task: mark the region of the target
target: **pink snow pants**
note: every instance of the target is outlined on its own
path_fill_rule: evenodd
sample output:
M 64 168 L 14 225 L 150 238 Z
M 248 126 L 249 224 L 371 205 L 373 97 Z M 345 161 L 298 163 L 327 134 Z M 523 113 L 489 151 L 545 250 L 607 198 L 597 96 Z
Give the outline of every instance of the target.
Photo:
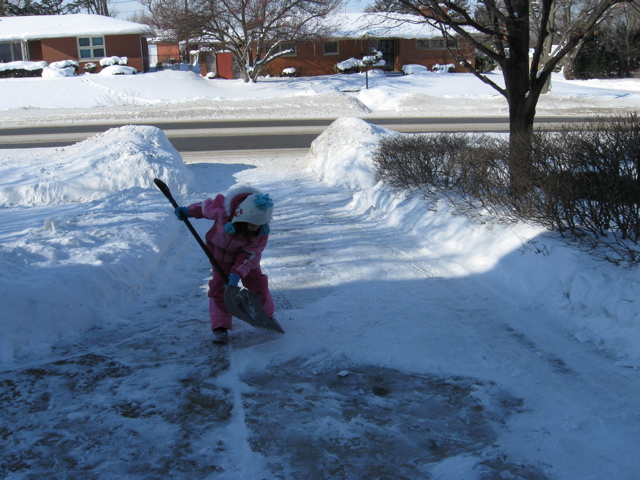
M 224 304 L 224 281 L 214 267 L 213 272 L 213 278 L 209 282 L 209 306 L 211 329 L 223 327 L 232 330 L 232 315 L 229 313 Z M 259 296 L 261 300 L 264 311 L 269 316 L 273 316 L 275 309 L 273 299 L 268 287 L 268 277 L 263 274 L 259 266 L 250 270 L 248 275 L 241 280 L 243 286 Z M 225 273 L 230 272 L 232 266 L 221 264 Z

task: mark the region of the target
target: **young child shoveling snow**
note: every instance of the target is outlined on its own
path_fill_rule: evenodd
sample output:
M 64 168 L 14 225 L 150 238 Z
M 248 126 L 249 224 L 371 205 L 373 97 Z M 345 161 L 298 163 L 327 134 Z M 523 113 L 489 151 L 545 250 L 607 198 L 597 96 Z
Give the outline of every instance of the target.
M 227 285 L 236 287 L 241 279 L 243 286 L 259 296 L 265 313 L 271 318 L 274 313 L 274 303 L 268 287 L 268 279 L 260 267 L 261 256 L 268 242 L 269 224 L 273 210 L 273 203 L 268 194 L 262 194 L 253 188 L 244 186 L 236 188 L 225 195 L 219 194 L 213 199 L 208 199 L 201 203 L 194 203 L 187 207 L 176 207 L 175 212 L 178 219 L 189 218 L 207 218 L 215 222 L 206 235 L 206 245 L 219 265 L 228 277 L 228 285 L 214 267 L 213 276 L 209 283 L 209 304 L 211 328 L 213 333 L 213 343 L 224 344 L 228 341 L 228 330 L 232 330 L 232 316 L 228 311 L 224 302 L 224 292 Z

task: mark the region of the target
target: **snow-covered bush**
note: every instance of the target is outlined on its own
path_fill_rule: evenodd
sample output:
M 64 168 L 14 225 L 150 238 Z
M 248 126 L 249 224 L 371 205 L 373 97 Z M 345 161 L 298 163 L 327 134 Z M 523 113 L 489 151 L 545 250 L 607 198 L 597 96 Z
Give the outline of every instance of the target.
M 57 68 L 48 66 L 43 69 L 41 76 L 44 78 L 71 77 L 75 75 L 75 71 L 71 68 Z
M 363 56 L 362 59 L 351 58 L 338 63 L 334 67 L 336 73 L 357 73 L 360 71 L 360 67 L 384 66 L 385 62 L 382 58 L 382 53 L 377 50 L 372 49 L 369 55 Z
M 382 58 L 383 56 L 381 52 L 375 49 L 371 49 L 369 55 L 363 56 L 361 61 L 361 65 L 366 67 L 379 66 L 384 66 L 385 62 Z
M 97 65 L 96 64 L 92 62 L 89 62 L 84 65 L 84 71 L 91 74 L 96 73 L 97 69 Z
M 73 68 L 77 71 L 79 67 L 79 62 L 75 60 L 66 60 L 62 61 L 59 61 L 50 63 L 49 65 L 50 67 L 63 69 L 68 68 Z
M 291 68 L 284 68 L 281 74 L 282 77 L 296 77 L 297 75 L 297 73 L 296 69 L 291 67 Z
M 71 77 L 76 75 L 79 67 L 79 63 L 74 60 L 67 60 L 63 61 L 53 62 L 43 69 L 42 73 L 42 77 L 46 78 L 65 77 Z
M 342 61 L 336 64 L 334 68 L 335 68 L 336 73 L 348 74 L 353 73 L 358 73 L 360 65 L 360 60 L 352 57 L 352 58 Z
M 455 64 L 448 64 L 444 65 L 436 64 L 432 67 L 432 71 L 438 73 L 448 73 L 455 69 Z
M 128 58 L 126 57 L 110 56 L 112 57 L 106 57 L 101 59 L 100 61 L 100 65 L 104 67 L 106 67 L 114 65 L 127 65 L 128 63 Z
M 31 62 L 27 61 L 17 61 L 13 62 L 0 63 L 0 78 L 9 78 L 32 77 L 40 77 L 44 68 L 48 65 L 46 61 Z
M 107 66 L 102 69 L 99 74 L 102 75 L 129 75 L 136 74 L 138 70 L 133 67 L 126 66 L 122 65 L 110 65 L 112 66 Z
M 476 70 L 481 73 L 487 73 L 492 71 L 498 68 L 498 63 L 486 55 L 477 51 L 476 54 Z
M 409 64 L 402 67 L 402 71 L 404 75 L 418 74 L 425 73 L 430 73 L 429 69 L 425 66 L 417 64 Z

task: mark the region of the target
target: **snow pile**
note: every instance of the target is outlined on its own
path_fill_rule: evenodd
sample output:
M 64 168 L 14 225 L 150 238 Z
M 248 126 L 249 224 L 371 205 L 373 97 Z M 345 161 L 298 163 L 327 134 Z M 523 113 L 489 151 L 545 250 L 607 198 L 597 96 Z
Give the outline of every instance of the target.
M 312 144 L 306 160 L 311 171 L 317 174 L 319 179 L 332 186 L 338 186 L 353 190 L 372 188 L 377 183 L 374 175 L 372 155 L 376 148 L 382 136 L 395 133 L 382 127 L 376 126 L 356 118 L 349 117 L 340 119 L 332 123 Z
M 46 353 L 52 344 L 64 338 L 72 337 L 96 325 L 117 320 L 119 312 L 137 295 L 162 257 L 161 253 L 173 240 L 176 231 L 164 227 L 168 215 L 158 215 L 157 196 L 149 195 L 154 176 L 169 183 L 176 192 L 184 192 L 191 177 L 180 157 L 161 131 L 153 127 L 120 127 L 67 148 L 18 151 L 4 158 L 0 168 L 0 205 L 5 208 L 0 235 L 0 295 L 3 308 L 0 314 L 0 362 L 5 363 L 28 354 Z
M 403 234 L 414 236 L 428 251 L 433 265 L 443 276 L 460 277 L 484 275 L 487 287 L 510 299 L 522 309 L 561 312 L 566 322 L 564 326 L 578 341 L 591 343 L 607 354 L 618 358 L 618 365 L 640 367 L 640 307 L 636 301 L 638 280 L 638 270 L 626 271 L 607 263 L 603 264 L 568 247 L 564 243 L 541 227 L 522 224 L 506 225 L 497 223 L 488 218 L 476 222 L 456 213 L 448 199 L 425 200 L 419 193 L 400 193 L 375 180 L 373 157 L 377 144 L 384 136 L 399 134 L 354 118 L 344 118 L 336 121 L 314 141 L 306 159 L 308 167 L 318 178 L 329 185 L 354 190 L 352 210 L 372 217 Z
M 126 126 L 111 130 L 61 150 L 53 159 L 49 154 L 34 155 L 31 161 L 25 161 L 20 169 L 11 168 L 6 162 L 0 166 L 4 170 L 0 182 L 0 206 L 31 205 L 45 205 L 63 203 L 91 202 L 127 188 L 152 186 L 152 178 L 172 176 L 190 177 L 178 153 L 160 129 L 153 127 L 142 127 Z

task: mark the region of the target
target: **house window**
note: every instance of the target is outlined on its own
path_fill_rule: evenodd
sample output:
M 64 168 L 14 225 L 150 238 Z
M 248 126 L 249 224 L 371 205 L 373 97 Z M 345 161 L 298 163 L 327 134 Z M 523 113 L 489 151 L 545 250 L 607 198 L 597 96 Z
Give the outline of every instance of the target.
M 324 55 L 337 55 L 339 52 L 338 46 L 338 42 L 336 41 L 331 41 L 327 42 L 324 42 Z
M 449 39 L 445 40 L 444 38 L 435 38 L 431 39 L 416 39 L 416 48 L 420 50 L 436 49 L 456 48 L 456 43 L 454 39 Z
M 21 46 L 19 42 L 4 42 L 0 44 L 0 62 L 5 63 L 15 61 L 20 61 L 24 60 Z
M 291 42 L 286 42 L 278 45 L 275 50 L 274 53 L 275 54 L 285 51 L 289 50 L 291 51 L 282 55 L 283 56 L 296 56 L 295 44 Z
M 100 36 L 101 37 L 78 37 L 79 57 L 80 60 L 100 59 L 106 56 L 104 40 L 104 37 Z

